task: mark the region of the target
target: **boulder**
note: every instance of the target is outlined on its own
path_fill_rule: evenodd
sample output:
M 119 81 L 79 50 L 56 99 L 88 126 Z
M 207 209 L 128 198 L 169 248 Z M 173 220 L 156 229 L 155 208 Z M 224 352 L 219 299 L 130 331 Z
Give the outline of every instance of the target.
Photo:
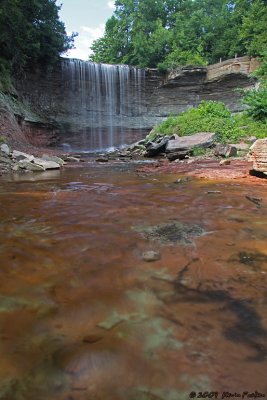
M 45 170 L 55 169 L 59 169 L 60 167 L 60 165 L 54 161 L 48 161 L 41 158 L 36 158 L 34 157 L 32 162 L 37 165 L 42 167 Z
M 48 161 L 52 161 L 60 165 L 61 166 L 63 166 L 65 163 L 63 159 L 59 157 L 51 155 L 52 156 L 44 154 L 42 157 L 43 160 Z
M 250 148 L 248 158 L 248 160 L 253 162 L 253 170 L 257 172 L 260 172 L 266 175 L 267 175 L 267 138 L 263 139 L 260 139 L 256 140 Z
M 178 152 L 187 150 L 188 151 L 192 150 L 195 147 L 201 147 L 206 148 L 210 147 L 214 144 L 216 136 L 216 134 L 215 133 L 205 132 L 200 132 L 202 133 L 197 133 L 193 135 L 180 137 L 178 138 L 179 139 L 169 140 L 166 147 L 166 153 L 170 153 L 174 152 L 178 153 Z
M 235 157 L 237 154 L 237 147 L 233 145 L 227 144 L 217 144 L 214 151 L 215 156 L 230 157 Z
M 11 153 L 11 151 L 8 145 L 4 143 L 5 144 L 1 144 L 0 149 L 3 154 L 4 152 L 4 154 L 9 156 Z
M 158 143 L 154 143 L 152 142 L 147 144 L 146 151 L 145 155 L 148 157 L 153 157 L 158 155 L 161 153 L 165 152 L 168 141 L 169 140 L 165 138 Z
M 177 152 L 173 152 L 167 153 L 167 157 L 169 161 L 182 160 L 189 157 L 192 151 L 193 150 L 186 149 L 185 150 L 181 150 Z
M 33 161 L 34 157 L 33 155 L 30 155 L 26 153 L 20 151 L 14 150 L 12 153 L 12 158 L 17 161 L 26 160 L 30 161 L 29 162 Z
M 19 168 L 24 169 L 29 171 L 33 171 L 40 172 L 45 171 L 45 168 L 44 168 L 40 165 L 35 164 L 30 161 L 26 159 L 24 160 L 20 160 L 17 165 L 18 165 Z

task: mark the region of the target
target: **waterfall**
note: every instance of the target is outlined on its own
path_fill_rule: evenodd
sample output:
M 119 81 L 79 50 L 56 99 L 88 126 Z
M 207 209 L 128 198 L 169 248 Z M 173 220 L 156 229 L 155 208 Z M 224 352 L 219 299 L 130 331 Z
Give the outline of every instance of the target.
M 73 132 L 74 135 L 78 135 L 80 148 L 87 150 L 93 150 L 110 148 L 122 145 L 129 142 L 129 135 L 128 122 L 131 121 L 132 133 L 136 133 L 136 140 L 139 138 L 138 133 L 140 130 L 140 118 L 143 112 L 142 99 L 144 91 L 145 73 L 145 69 L 140 69 L 125 65 L 117 65 L 99 64 L 91 62 L 87 62 L 76 59 L 64 59 L 62 62 L 62 77 L 66 88 L 67 87 L 71 97 L 70 105 L 73 104 L 73 109 L 79 110 L 79 131 L 75 132 L 75 126 L 69 127 Z M 132 142 L 135 137 L 131 137 Z

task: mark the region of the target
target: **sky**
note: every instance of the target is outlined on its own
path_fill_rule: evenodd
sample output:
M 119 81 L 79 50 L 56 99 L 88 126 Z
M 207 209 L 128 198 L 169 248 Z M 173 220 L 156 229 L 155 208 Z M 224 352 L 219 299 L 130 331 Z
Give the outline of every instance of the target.
M 59 13 L 60 18 L 65 24 L 65 25 L 68 36 L 73 32 L 78 32 L 79 36 L 75 38 L 75 48 L 62 56 L 87 60 L 90 53 L 90 47 L 93 41 L 103 35 L 106 21 L 112 14 L 115 8 L 114 5 L 114 1 L 110 0 L 57 0 L 58 5 L 63 4 Z

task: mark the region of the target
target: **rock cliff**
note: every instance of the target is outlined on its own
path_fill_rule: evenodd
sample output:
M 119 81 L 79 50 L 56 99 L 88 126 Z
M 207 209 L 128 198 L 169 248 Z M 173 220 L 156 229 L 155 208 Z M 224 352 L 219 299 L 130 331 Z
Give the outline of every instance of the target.
M 79 147 L 85 141 L 85 146 L 93 148 L 94 142 L 89 143 L 85 139 L 98 130 L 101 121 L 101 131 L 108 131 L 112 117 L 114 144 L 120 144 L 122 140 L 117 138 L 122 135 L 125 143 L 139 139 L 156 124 L 162 122 L 169 114 L 177 114 L 191 107 L 196 106 L 203 100 L 221 100 L 233 111 L 240 111 L 242 107 L 239 94 L 236 88 L 249 88 L 255 83 L 249 75 L 257 66 L 256 61 L 247 57 L 242 57 L 207 67 L 195 68 L 183 68 L 166 73 L 153 69 L 142 70 L 145 78 L 142 82 L 141 86 L 138 90 L 134 87 L 139 84 L 135 74 L 131 74 L 128 82 L 131 92 L 131 98 L 123 108 L 113 109 L 107 105 L 106 93 L 101 83 L 98 92 L 100 98 L 92 98 L 92 92 L 84 89 L 95 84 L 90 77 L 84 74 L 83 79 L 87 80 L 86 87 L 65 75 L 61 64 L 68 65 L 70 60 L 62 59 L 62 63 L 55 69 L 44 74 L 42 71 L 28 72 L 23 79 L 17 80 L 15 86 L 20 98 L 38 115 L 46 115 L 46 121 L 30 118 L 24 113 L 13 114 L 23 133 L 33 145 L 52 144 L 57 140 L 58 144 L 67 143 Z M 48 121 L 57 124 L 57 130 L 54 129 L 53 125 L 49 125 Z M 120 103 L 127 102 L 120 94 Z M 100 143 L 95 143 L 96 148 Z M 104 80 L 105 76 L 99 77 Z

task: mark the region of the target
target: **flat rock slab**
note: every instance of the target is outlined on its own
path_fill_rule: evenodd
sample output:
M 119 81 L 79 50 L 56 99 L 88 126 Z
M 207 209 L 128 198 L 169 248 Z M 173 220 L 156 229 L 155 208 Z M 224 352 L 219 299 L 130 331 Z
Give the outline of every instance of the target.
M 180 137 L 177 139 L 173 140 L 169 140 L 166 147 L 166 153 L 183 151 L 184 150 L 188 149 L 189 150 L 194 148 L 195 147 L 202 147 L 206 148 L 210 147 L 214 144 L 216 136 L 216 134 L 214 133 L 206 132 L 202 132 L 193 135 Z
M 51 161 L 56 163 L 60 165 L 61 166 L 63 166 L 65 163 L 63 159 L 59 157 L 51 155 L 46 155 L 45 153 L 42 157 L 43 160 L 47 161 Z
M 26 160 L 20 160 L 17 165 L 18 165 L 19 168 L 24 169 L 28 171 L 32 171 L 41 172 L 46 170 L 40 165 L 35 164 L 30 161 L 25 159 Z
M 27 160 L 31 162 L 32 160 L 33 162 L 34 156 L 20 151 L 14 150 L 12 153 L 12 158 L 16 160 L 16 161 Z
M 33 163 L 37 165 L 42 167 L 44 170 L 55 169 L 59 169 L 60 167 L 61 166 L 57 163 L 53 161 L 48 161 L 41 158 L 34 158 L 33 161 Z

